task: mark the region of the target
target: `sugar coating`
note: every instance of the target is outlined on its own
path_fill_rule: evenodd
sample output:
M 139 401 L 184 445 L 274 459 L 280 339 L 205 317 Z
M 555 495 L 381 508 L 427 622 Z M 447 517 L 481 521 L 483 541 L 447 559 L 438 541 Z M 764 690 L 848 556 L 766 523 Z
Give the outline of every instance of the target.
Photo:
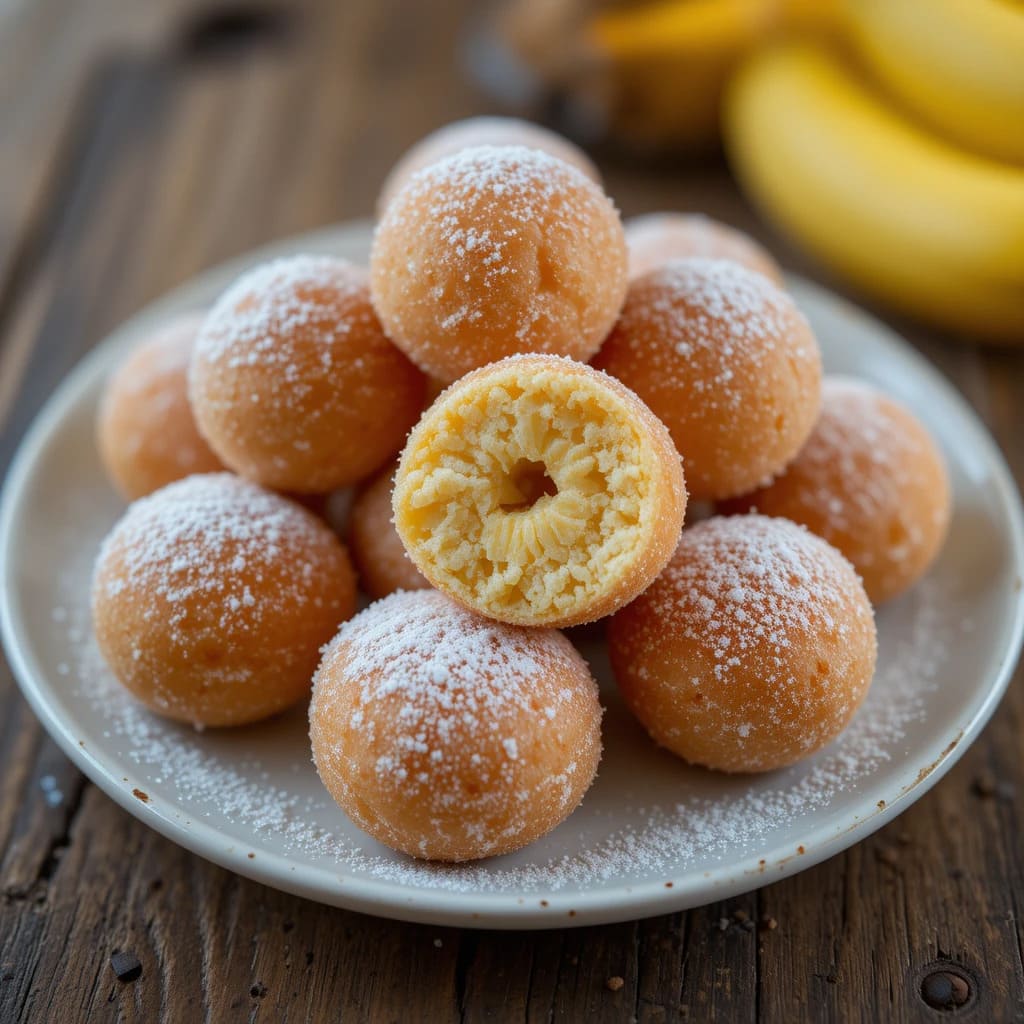
M 698 213 L 680 213 L 662 212 L 638 216 L 623 222 L 629 255 L 630 277 L 634 279 L 674 259 L 689 258 L 729 259 L 765 276 L 778 285 L 783 286 L 783 273 L 770 253 L 749 236 L 735 228 Z
M 344 626 L 327 649 L 315 679 L 310 718 L 314 760 L 327 788 L 355 823 L 385 844 L 419 858 L 459 861 L 508 852 L 534 840 L 568 816 L 591 784 L 600 754 L 600 713 L 595 682 L 574 647 L 556 631 L 513 628 L 476 616 L 435 591 L 399 592 L 372 605 Z
M 364 271 L 332 256 L 299 255 L 267 262 L 242 275 L 220 298 L 205 320 L 197 340 L 190 373 L 190 395 L 199 427 L 226 464 L 237 472 L 269 487 L 301 493 L 324 492 L 359 481 L 396 453 L 422 406 L 425 384 L 421 373 L 386 339 L 370 303 Z
M 445 392 L 424 415 L 407 442 L 396 477 L 393 499 L 396 528 L 414 563 L 429 581 L 462 603 L 492 617 L 525 625 L 571 625 L 593 620 L 611 612 L 643 590 L 667 562 L 679 536 L 686 504 L 686 491 L 678 456 L 664 427 L 635 396 L 614 379 L 572 360 L 550 356 L 514 356 L 468 375 Z
M 415 173 L 466 148 L 484 146 L 522 146 L 543 151 L 575 167 L 598 184 L 602 181 L 597 168 L 581 149 L 564 137 L 539 125 L 516 118 L 481 116 L 453 122 L 445 125 L 416 142 L 398 161 L 385 180 L 377 204 L 378 215 L 383 215 L 388 204 Z
M 394 526 L 391 499 L 395 466 L 390 465 L 360 490 L 352 505 L 348 526 L 348 544 L 357 569 L 361 588 L 374 598 L 382 598 L 397 590 L 427 589 L 430 585 L 411 561 Z
M 344 548 L 325 524 L 295 503 L 227 473 L 190 476 L 134 503 L 103 542 L 97 560 L 92 589 L 93 616 L 100 647 L 121 682 L 152 709 L 176 719 L 206 725 L 222 725 L 253 721 L 285 708 L 307 693 L 321 646 L 354 610 L 354 577 Z
M 599 186 L 574 167 L 535 148 L 488 146 L 466 149 L 415 174 L 388 206 L 375 232 L 370 262 L 372 301 L 389 337 L 428 374 L 450 382 L 475 368 L 518 352 L 545 352 L 586 360 L 597 350 L 619 313 L 626 290 L 626 248 L 618 212 Z
M 609 628 L 609 650 L 618 683 L 628 703 L 655 740 L 691 762 L 729 771 L 764 771 L 788 765 L 822 747 L 841 731 L 865 696 L 874 672 L 877 643 L 872 609 L 856 572 L 838 551 L 802 527 L 784 519 L 751 515 L 712 518 L 685 530 L 672 561 L 651 588 L 614 618 Z
M 820 406 L 821 359 L 816 339 L 790 297 L 765 277 L 730 260 L 676 259 L 632 282 L 617 326 L 592 363 L 621 380 L 639 395 L 668 428 L 684 461 L 691 497 L 698 499 L 721 499 L 746 492 L 778 473 L 796 455 L 812 428 Z
M 565 840 L 530 848 L 516 858 L 450 865 L 414 860 L 374 848 L 346 832 L 330 798 L 319 799 L 309 777 L 315 769 L 302 754 L 303 726 L 285 720 L 268 740 L 275 754 L 258 747 L 242 758 L 235 747 L 221 749 L 216 732 L 197 733 L 155 716 L 125 694 L 103 661 L 89 625 L 87 581 L 92 552 L 82 546 L 78 521 L 71 532 L 56 539 L 67 552 L 64 570 L 55 582 L 54 638 L 69 649 L 66 684 L 71 698 L 87 707 L 142 789 L 164 792 L 175 813 L 221 830 L 229 842 L 252 844 L 259 859 L 280 850 L 290 863 L 330 884 L 341 873 L 357 885 L 363 879 L 392 883 L 409 892 L 559 896 L 550 909 L 561 916 L 572 893 L 630 884 L 662 887 L 664 880 L 720 868 L 733 872 L 775 851 L 791 855 L 793 833 L 814 830 L 819 812 L 830 810 L 850 794 L 880 789 L 877 774 L 889 772 L 895 796 L 902 777 L 913 776 L 918 766 L 905 758 L 908 739 L 928 721 L 949 649 L 967 635 L 972 623 L 961 619 L 947 580 L 925 578 L 901 605 L 904 617 L 890 625 L 885 657 L 862 708 L 836 742 L 805 762 L 766 777 L 731 777 L 729 787 L 708 789 L 703 779 L 680 770 L 680 798 L 656 798 L 629 783 L 660 763 L 639 748 L 608 747 L 604 759 L 616 768 L 602 771 L 594 786 L 594 796 L 572 817 Z M 275 755 L 283 744 L 296 749 L 296 757 L 282 766 Z M 628 713 L 615 708 L 607 717 Z
M 862 576 L 869 597 L 877 604 L 903 593 L 926 572 L 941 549 L 951 517 L 951 491 L 941 452 L 923 425 L 907 409 L 872 386 L 850 378 L 825 377 L 821 413 L 813 431 L 797 457 L 773 483 L 727 505 L 726 511 L 756 510 L 800 522 L 841 550 Z
M 187 395 L 187 372 L 193 346 L 203 315 L 198 312 L 181 315 L 161 325 L 129 352 L 109 379 L 103 391 L 97 418 L 97 442 L 106 472 L 119 492 L 128 499 L 138 498 L 191 473 L 213 472 L 223 467 L 195 426 Z

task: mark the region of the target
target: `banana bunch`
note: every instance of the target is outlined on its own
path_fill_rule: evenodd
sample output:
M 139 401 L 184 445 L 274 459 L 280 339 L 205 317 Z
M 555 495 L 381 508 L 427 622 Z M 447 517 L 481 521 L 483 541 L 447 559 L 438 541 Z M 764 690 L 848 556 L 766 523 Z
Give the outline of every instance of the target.
M 929 323 L 979 341 L 1024 345 L 1024 167 L 1009 161 L 1024 144 L 1024 9 L 1014 12 L 1001 0 L 852 0 L 864 64 L 905 108 L 921 115 L 918 124 L 828 49 L 805 41 L 777 46 L 754 55 L 732 81 L 724 113 L 725 144 L 740 183 L 771 220 L 829 267 L 869 295 Z M 1003 7 L 1019 21 L 1019 33 L 988 37 L 989 71 L 972 79 L 965 64 L 960 65 L 962 90 L 949 83 L 957 78 L 932 42 L 936 22 L 946 11 L 971 7 L 985 28 L 984 7 Z M 946 30 L 962 35 L 966 54 L 978 43 L 968 40 L 970 17 L 950 22 Z M 927 99 L 927 80 L 935 84 L 935 98 L 950 93 L 947 104 Z M 1004 158 L 1000 161 L 947 140 L 953 138 Z M 999 70 L 1006 75 L 999 103 L 994 100 Z M 912 24 L 918 24 L 920 48 L 915 48 Z M 918 8 L 919 19 L 907 18 L 909 8 Z
M 850 40 L 868 71 L 893 98 L 922 123 L 957 144 L 999 160 L 1024 164 L 1024 7 L 1016 0 L 846 0 L 845 12 Z
M 917 318 L 976 340 L 1024 345 L 1024 4 L 1001 0 L 725 0 L 664 0 L 660 3 L 599 14 L 589 28 L 593 47 L 613 57 L 635 90 L 660 91 L 657 102 L 646 94 L 632 105 L 650 115 L 651 130 L 695 140 L 712 135 L 721 118 L 726 150 L 739 180 L 768 218 L 815 256 L 867 294 Z
M 600 83 L 600 97 L 595 99 L 616 136 L 640 147 L 704 150 L 716 146 L 719 138 L 719 114 L 723 92 L 740 62 L 767 40 L 793 32 L 829 33 L 837 23 L 839 0 L 657 0 L 653 3 L 613 7 L 599 12 L 582 28 L 582 43 L 592 83 Z

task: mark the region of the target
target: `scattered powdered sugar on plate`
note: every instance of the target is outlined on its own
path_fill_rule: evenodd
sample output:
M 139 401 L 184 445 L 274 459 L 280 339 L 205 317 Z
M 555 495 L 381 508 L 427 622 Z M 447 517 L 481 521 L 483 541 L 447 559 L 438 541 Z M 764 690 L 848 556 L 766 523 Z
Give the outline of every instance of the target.
M 899 754 L 905 727 L 922 718 L 935 674 L 958 627 L 941 584 L 926 579 L 902 611 L 908 622 L 891 632 L 869 697 L 841 739 L 804 765 L 763 777 L 727 777 L 687 768 L 643 738 L 610 685 L 606 687 L 605 780 L 601 775 L 580 809 L 546 841 L 511 856 L 461 865 L 433 865 L 390 852 L 357 833 L 314 781 L 302 708 L 255 730 L 271 729 L 269 738 L 242 730 L 199 733 L 153 716 L 125 693 L 104 665 L 88 626 L 87 595 L 81 591 L 89 572 L 71 567 L 63 574 L 56 628 L 65 629 L 76 659 L 70 670 L 79 698 L 87 701 L 104 722 L 105 732 L 126 754 L 125 772 L 173 793 L 171 808 L 181 817 L 205 821 L 226 833 L 243 832 L 294 859 L 298 868 L 325 870 L 417 888 L 463 892 L 553 892 L 563 888 L 608 883 L 625 876 L 650 875 L 659 878 L 721 863 L 735 863 L 772 845 L 774 836 L 829 805 L 837 795 L 863 787 L 877 768 Z M 289 744 L 284 770 L 279 748 L 273 768 L 249 752 L 267 749 L 263 744 Z M 607 677 L 601 643 L 586 651 L 599 678 Z M 225 756 L 217 738 L 229 737 L 228 750 L 245 749 L 245 756 Z M 647 798 L 674 792 L 687 795 L 680 801 Z M 555 838 L 565 835 L 564 851 L 551 855 Z M 617 770 L 606 767 L 615 758 L 623 762 Z M 650 787 L 642 773 L 652 771 Z

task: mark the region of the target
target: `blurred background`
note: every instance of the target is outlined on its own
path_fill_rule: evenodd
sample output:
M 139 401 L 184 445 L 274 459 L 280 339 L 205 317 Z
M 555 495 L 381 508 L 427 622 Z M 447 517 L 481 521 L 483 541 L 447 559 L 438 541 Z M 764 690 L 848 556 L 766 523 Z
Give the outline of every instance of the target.
M 496 0 L 492 2 L 383 0 L 0 0 L 0 280 L 7 282 L 7 314 L 20 305 L 19 284 L 32 278 L 32 260 L 55 261 L 43 286 L 59 297 L 63 354 L 76 346 L 66 332 L 97 332 L 200 268 L 281 235 L 372 212 L 383 176 L 407 146 L 447 121 L 480 113 L 510 114 L 547 123 L 582 144 L 600 165 L 609 191 L 627 215 L 662 209 L 698 210 L 741 227 L 768 243 L 784 265 L 813 275 L 877 309 L 913 335 L 1006 346 L 1024 342 L 1024 6 L 1011 0 Z M 81 310 L 89 278 L 107 290 L 100 305 Z

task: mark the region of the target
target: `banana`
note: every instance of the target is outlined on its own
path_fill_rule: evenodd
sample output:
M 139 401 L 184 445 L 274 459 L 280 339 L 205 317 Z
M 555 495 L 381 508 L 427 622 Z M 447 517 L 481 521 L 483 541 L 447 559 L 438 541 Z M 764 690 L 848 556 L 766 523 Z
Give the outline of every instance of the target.
M 1024 344 L 1024 170 L 960 150 L 916 127 L 877 99 L 836 57 L 819 45 L 794 43 L 771 47 L 751 58 L 736 75 L 725 100 L 724 125 L 726 148 L 736 174 L 750 196 L 773 221 L 829 267 L 872 296 L 928 322 L 979 340 Z
M 649 60 L 658 56 L 697 60 L 708 52 L 736 56 L 764 41 L 765 35 L 791 31 L 833 29 L 841 11 L 835 0 L 662 0 L 658 3 L 600 11 L 594 16 L 588 30 L 595 47 L 618 59 Z
M 868 70 L 894 97 L 930 127 L 954 141 L 991 157 L 1024 164 L 1024 5 L 1000 0 L 845 0 L 851 43 Z
M 607 78 L 606 99 L 617 134 L 636 143 L 704 148 L 716 144 L 719 134 L 719 110 L 723 91 L 737 64 L 767 38 L 788 31 L 827 31 L 836 28 L 840 9 L 839 0 L 662 0 L 654 3 L 598 10 L 583 27 L 582 43 L 596 70 Z

